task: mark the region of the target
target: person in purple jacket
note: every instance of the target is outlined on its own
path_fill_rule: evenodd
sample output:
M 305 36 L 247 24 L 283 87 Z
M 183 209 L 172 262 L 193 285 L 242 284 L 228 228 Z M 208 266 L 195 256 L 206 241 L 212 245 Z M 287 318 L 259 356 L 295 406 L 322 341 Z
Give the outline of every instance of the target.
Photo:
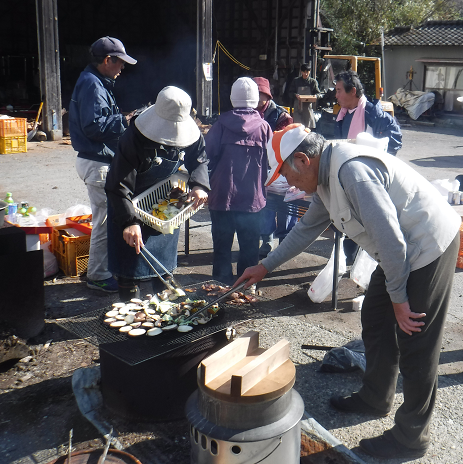
M 206 152 L 209 160 L 210 178 L 209 208 L 212 224 L 213 252 L 213 279 L 231 285 L 235 280 L 232 269 L 232 246 L 236 232 L 240 249 L 237 265 L 237 274 L 241 275 L 248 266 L 256 265 L 259 261 L 260 217 L 266 202 L 266 196 L 264 184 L 267 176 L 267 143 L 272 133 L 270 126 L 260 115 L 256 108 L 259 101 L 259 92 L 257 84 L 250 78 L 244 77 L 236 80 L 232 87 L 230 99 L 234 109 L 221 115 L 205 136 Z

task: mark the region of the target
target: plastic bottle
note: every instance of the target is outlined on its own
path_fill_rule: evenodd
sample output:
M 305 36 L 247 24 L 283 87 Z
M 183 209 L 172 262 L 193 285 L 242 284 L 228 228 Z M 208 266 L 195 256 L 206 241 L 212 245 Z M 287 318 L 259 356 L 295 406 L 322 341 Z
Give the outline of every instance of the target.
M 14 203 L 13 196 L 12 198 L 12 193 L 7 191 L 6 196 L 4 200 L 8 205 L 8 206 L 13 203 Z
M 5 214 L 8 215 L 12 215 L 14 212 L 12 208 L 10 206 L 14 205 L 14 201 L 11 192 L 7 192 L 4 200 L 7 204 L 7 206 L 5 210 Z
M 13 193 L 7 192 L 6 197 L 4 201 L 7 203 L 7 207 L 5 209 L 5 215 L 7 215 L 7 220 L 12 223 L 16 223 L 17 204 L 16 204 L 13 199 L 12 194 Z

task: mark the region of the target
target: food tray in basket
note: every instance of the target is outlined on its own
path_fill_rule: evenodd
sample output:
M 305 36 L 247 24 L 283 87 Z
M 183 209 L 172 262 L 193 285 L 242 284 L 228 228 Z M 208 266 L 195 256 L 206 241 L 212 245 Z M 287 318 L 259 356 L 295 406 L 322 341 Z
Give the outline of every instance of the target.
M 151 215 L 153 205 L 167 199 L 168 194 L 173 188 L 178 187 L 182 188 L 186 192 L 190 192 L 187 182 L 190 176 L 179 172 L 156 184 L 152 187 L 141 194 L 133 198 L 132 201 L 137 216 L 146 224 L 164 234 L 170 234 L 183 223 L 199 210 L 202 207 L 194 208 L 192 203 L 180 210 L 178 214 L 169 220 L 162 220 Z

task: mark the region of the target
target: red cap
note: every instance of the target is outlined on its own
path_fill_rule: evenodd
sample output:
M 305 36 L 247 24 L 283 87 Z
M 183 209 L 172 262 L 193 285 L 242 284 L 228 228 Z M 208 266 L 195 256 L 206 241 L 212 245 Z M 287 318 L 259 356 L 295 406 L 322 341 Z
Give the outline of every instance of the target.
M 260 77 L 254 77 L 253 79 L 256 83 L 258 87 L 259 92 L 261 92 L 267 95 L 272 99 L 273 99 L 273 97 L 270 90 L 270 86 L 269 82 L 266 78 Z

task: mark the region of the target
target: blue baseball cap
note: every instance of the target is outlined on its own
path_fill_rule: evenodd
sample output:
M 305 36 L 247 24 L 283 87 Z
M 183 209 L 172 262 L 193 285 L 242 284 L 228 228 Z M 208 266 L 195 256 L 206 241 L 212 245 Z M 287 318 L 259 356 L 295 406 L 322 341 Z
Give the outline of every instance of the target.
M 118 39 L 111 37 L 107 36 L 99 39 L 90 46 L 90 51 L 93 56 L 115 56 L 120 58 L 125 62 L 134 65 L 138 61 L 128 55 L 122 42 Z

